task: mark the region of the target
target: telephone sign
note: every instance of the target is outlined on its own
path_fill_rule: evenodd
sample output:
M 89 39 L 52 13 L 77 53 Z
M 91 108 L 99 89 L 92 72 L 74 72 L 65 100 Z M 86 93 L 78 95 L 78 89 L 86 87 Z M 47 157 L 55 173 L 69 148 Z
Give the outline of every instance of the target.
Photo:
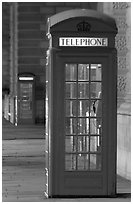
M 79 38 L 81 37 L 75 38 L 77 37 L 70 37 L 72 38 L 68 37 L 66 38 L 60 37 L 59 40 L 59 46 L 81 46 L 79 47 L 90 46 L 100 47 L 104 46 L 102 47 L 106 46 L 104 47 L 108 46 L 108 39 L 106 38 L 86 38 L 88 37 L 84 38 L 83 37 Z

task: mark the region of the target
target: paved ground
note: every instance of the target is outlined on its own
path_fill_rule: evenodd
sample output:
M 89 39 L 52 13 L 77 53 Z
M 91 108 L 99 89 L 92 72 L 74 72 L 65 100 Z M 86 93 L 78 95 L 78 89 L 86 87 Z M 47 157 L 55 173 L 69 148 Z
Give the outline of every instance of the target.
M 44 126 L 42 125 L 25 125 L 15 126 L 9 122 L 4 119 L 2 121 L 2 139 L 6 140 L 13 139 L 44 139 L 45 134 L 44 133 Z
M 65 199 L 47 199 L 44 197 L 44 193 L 45 173 L 44 175 L 45 161 L 44 151 L 45 147 L 45 139 L 27 139 L 32 137 L 26 132 L 29 131 L 27 126 L 26 128 L 18 127 L 16 132 L 16 127 L 12 126 L 12 131 L 9 131 L 10 124 L 3 124 L 3 138 L 2 147 L 3 151 L 2 182 L 2 196 L 3 202 L 130 202 L 130 194 L 131 188 L 130 189 L 131 182 L 119 177 L 118 176 L 117 189 L 118 194 L 116 198 L 87 198 L 69 199 L 71 198 Z M 30 134 L 34 135 L 35 131 L 40 136 L 43 132 L 42 127 L 34 126 L 33 130 L 34 131 L 30 130 Z M 23 135 L 28 138 L 23 140 L 18 134 L 22 136 L 21 131 L 23 131 Z M 17 135 L 19 139 L 14 139 L 10 140 L 9 137 L 12 138 L 16 137 Z M 6 132 L 9 132 L 7 137 Z M 6 140 L 3 139 L 6 138 Z
M 3 191 L 2 193 L 3 197 L 3 201 L 10 202 L 21 201 L 26 202 L 24 201 L 35 202 L 33 201 L 40 202 L 44 200 L 45 200 L 43 191 L 44 187 L 45 180 L 44 167 L 45 169 L 44 147 L 45 145 L 43 140 L 38 139 L 36 140 L 28 139 L 30 140 L 4 140 L 3 143 L 3 176 Z

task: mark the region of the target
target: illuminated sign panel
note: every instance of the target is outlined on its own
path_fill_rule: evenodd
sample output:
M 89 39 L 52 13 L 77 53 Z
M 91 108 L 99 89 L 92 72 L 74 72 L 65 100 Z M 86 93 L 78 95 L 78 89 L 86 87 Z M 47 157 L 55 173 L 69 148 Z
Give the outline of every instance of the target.
M 71 37 L 63 38 L 65 37 L 60 37 L 59 40 L 59 46 L 69 46 L 73 47 L 74 46 L 79 47 L 77 46 L 83 47 L 87 47 L 91 46 L 98 47 L 107 47 L 108 45 L 108 38 L 90 38 L 84 37 L 86 38 L 78 37 Z
M 32 77 L 19 77 L 19 80 L 24 80 L 25 81 L 30 80 L 34 80 L 34 78 Z

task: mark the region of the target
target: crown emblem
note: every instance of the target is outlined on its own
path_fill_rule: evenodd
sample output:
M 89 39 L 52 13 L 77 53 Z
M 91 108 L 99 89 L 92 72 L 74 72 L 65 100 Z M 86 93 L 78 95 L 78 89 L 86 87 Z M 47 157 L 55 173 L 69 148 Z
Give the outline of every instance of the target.
M 77 30 L 81 32 L 89 32 L 91 27 L 92 26 L 88 23 L 84 21 L 83 21 L 77 24 Z

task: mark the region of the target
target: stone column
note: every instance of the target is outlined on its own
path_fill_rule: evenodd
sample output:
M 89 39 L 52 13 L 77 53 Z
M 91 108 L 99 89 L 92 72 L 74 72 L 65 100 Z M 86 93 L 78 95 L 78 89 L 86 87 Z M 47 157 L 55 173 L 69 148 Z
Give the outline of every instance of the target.
M 10 92 L 11 108 L 12 112 L 11 113 L 11 121 L 9 122 L 16 123 L 17 115 L 17 108 L 18 107 L 14 106 L 16 98 L 17 98 L 18 82 L 17 84 L 18 78 L 18 36 L 17 31 L 18 33 L 17 26 L 17 4 L 16 2 L 12 2 L 10 5 Z
M 116 37 L 116 42 L 115 42 L 117 50 L 118 75 L 117 90 L 117 173 L 124 177 L 128 179 L 130 179 L 131 174 L 130 176 L 131 168 L 130 170 L 131 160 L 131 149 L 130 145 L 131 141 L 131 130 L 130 132 L 131 126 L 131 80 L 131 19 L 130 15 L 131 9 L 131 3 L 129 2 L 104 2 L 103 5 L 102 10 L 100 6 L 100 8 L 103 12 L 104 13 L 111 16 L 111 17 L 115 18 L 118 30 L 118 33 Z

